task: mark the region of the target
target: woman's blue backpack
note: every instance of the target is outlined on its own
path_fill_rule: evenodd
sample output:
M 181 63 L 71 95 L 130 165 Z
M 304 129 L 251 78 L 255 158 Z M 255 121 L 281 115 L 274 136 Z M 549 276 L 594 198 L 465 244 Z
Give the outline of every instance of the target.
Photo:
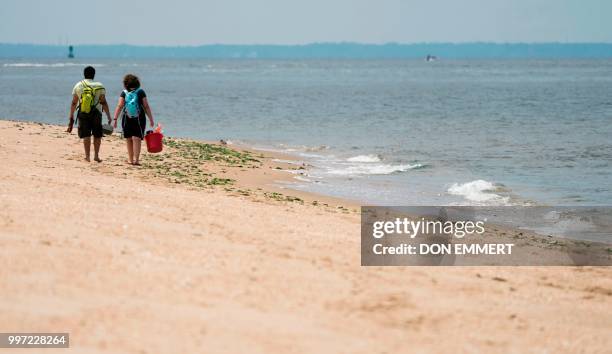
M 138 118 L 140 115 L 141 109 L 138 97 L 138 93 L 140 90 L 140 88 L 130 91 L 124 90 L 125 94 L 125 111 L 128 118 Z

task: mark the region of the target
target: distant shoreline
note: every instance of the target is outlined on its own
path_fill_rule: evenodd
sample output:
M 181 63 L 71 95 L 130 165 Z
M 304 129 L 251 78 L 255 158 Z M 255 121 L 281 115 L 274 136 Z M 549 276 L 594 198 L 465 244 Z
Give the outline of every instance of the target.
M 434 43 L 424 43 L 402 44 L 398 43 L 370 44 L 342 42 L 344 43 L 315 43 L 295 45 L 270 45 L 266 44 L 252 45 L 224 44 L 211 44 L 195 46 L 150 46 L 121 44 L 111 45 L 73 44 L 76 58 L 153 58 L 230 59 L 234 58 L 255 59 L 408 59 L 426 58 L 429 54 L 442 59 L 593 59 L 612 58 L 612 43 Z M 68 45 L 53 45 L 14 43 L 0 43 L 0 58 L 68 58 Z

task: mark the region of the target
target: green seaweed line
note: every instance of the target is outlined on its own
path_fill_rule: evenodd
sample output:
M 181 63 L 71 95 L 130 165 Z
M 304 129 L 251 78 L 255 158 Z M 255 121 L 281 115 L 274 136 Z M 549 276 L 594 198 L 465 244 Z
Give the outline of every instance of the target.
M 153 171 L 153 175 L 164 178 L 173 183 L 189 185 L 202 188 L 210 186 L 223 185 L 221 186 L 232 185 L 235 181 L 229 178 L 215 177 L 204 170 L 204 162 L 218 162 L 230 167 L 246 167 L 257 168 L 261 167 L 261 161 L 254 158 L 249 151 L 238 151 L 222 146 L 193 141 L 165 138 L 164 142 L 168 150 L 165 154 L 144 154 L 142 167 Z

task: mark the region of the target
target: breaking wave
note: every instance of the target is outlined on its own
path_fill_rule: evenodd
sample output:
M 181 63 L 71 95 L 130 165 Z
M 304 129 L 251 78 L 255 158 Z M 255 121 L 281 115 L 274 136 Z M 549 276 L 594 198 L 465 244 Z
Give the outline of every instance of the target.
M 349 162 L 360 162 L 371 163 L 380 162 L 381 160 L 379 156 L 375 155 L 360 155 L 352 157 L 351 157 L 346 160 Z
M 403 172 L 414 169 L 422 168 L 423 164 L 399 164 L 395 165 L 389 164 L 367 163 L 350 165 L 340 168 L 333 168 L 328 170 L 327 173 L 331 175 L 344 176 L 371 175 L 386 175 L 401 172 Z
M 491 205 L 509 205 L 509 197 L 496 194 L 501 191 L 501 186 L 485 180 L 475 180 L 470 182 L 459 184 L 461 183 L 454 183 L 447 191 L 449 194 L 463 197 L 467 200 L 476 204 Z

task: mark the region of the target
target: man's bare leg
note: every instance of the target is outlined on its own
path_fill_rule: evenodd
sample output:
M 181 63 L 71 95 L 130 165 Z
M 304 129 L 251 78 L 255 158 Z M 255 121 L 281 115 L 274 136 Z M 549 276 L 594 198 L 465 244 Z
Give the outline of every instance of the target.
M 94 136 L 94 161 L 99 162 L 103 161 L 99 158 L 99 154 L 101 143 L 102 138 L 95 138 Z
M 131 136 L 130 138 L 126 138 L 126 142 L 128 153 L 129 163 L 132 164 L 133 164 L 134 160 L 133 145 Z
M 138 137 L 132 137 L 133 146 L 134 162 L 135 165 L 139 165 L 140 164 L 139 162 L 141 147 L 142 140 Z
M 85 152 L 85 159 L 88 163 L 90 160 L 90 154 L 91 138 L 89 137 L 87 137 L 83 139 L 84 150 Z

